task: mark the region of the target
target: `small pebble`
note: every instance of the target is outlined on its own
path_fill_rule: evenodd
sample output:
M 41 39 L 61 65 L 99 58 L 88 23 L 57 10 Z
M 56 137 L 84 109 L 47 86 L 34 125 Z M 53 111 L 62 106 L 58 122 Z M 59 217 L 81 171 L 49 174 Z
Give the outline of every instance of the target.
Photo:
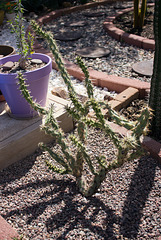
M 42 60 L 38 59 L 31 59 L 31 63 L 34 64 L 42 64 L 44 62 Z
M 4 69 L 2 70 L 11 70 L 14 65 L 15 64 L 11 61 L 9 61 L 5 63 L 2 68 Z

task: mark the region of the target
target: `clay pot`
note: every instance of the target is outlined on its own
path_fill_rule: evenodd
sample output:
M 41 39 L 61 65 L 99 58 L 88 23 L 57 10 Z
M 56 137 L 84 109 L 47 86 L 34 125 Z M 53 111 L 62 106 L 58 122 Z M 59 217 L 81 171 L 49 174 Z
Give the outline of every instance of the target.
M 14 54 L 15 52 L 15 51 L 14 47 L 7 45 L 0 45 L 0 56 L 4 56 L 3 57 Z
M 15 52 L 15 51 L 14 47 L 7 45 L 0 45 L 0 59 L 3 57 L 14 54 Z M 0 102 L 5 101 L 5 99 L 1 91 L 0 92 Z
M 2 10 L 0 10 L 0 25 L 2 25 L 4 18 L 4 11 Z

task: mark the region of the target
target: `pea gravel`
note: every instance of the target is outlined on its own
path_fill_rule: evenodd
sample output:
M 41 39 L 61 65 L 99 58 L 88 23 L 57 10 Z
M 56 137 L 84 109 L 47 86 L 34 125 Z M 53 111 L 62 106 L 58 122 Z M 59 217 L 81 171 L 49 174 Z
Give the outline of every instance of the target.
M 140 240 L 149 239 L 157 239 L 161 234 L 161 167 L 156 160 L 147 155 L 135 160 L 132 162 L 128 162 L 118 169 L 109 172 L 105 181 L 97 193 L 93 196 L 89 198 L 85 198 L 79 193 L 75 183 L 75 179 L 70 176 L 61 176 L 50 171 L 46 166 L 44 162 L 45 159 L 51 160 L 45 151 L 43 154 L 39 149 L 32 155 L 27 157 L 5 169 L 0 172 L 0 210 L 1 214 L 12 226 L 16 228 L 20 235 L 22 234 L 25 240 L 45 240 L 54 239 L 65 240 L 86 239 L 91 240 L 99 239 L 103 240 L 128 239 L 136 239 Z M 124 77 L 128 66 L 135 61 L 150 58 L 153 53 L 146 51 L 112 40 L 108 35 L 104 35 L 105 40 L 112 53 L 108 59 L 101 59 L 100 62 L 104 61 L 105 66 L 109 68 L 109 73 L 115 73 Z M 105 154 L 109 161 L 114 157 L 116 151 L 110 140 L 104 137 L 101 131 L 90 129 L 87 145 L 88 150 L 93 157 L 99 154 Z M 98 20 L 94 18 L 93 23 L 99 22 L 98 31 L 104 32 L 100 26 L 102 16 Z M 105 8 L 108 15 L 113 8 L 111 4 Z M 59 153 L 58 147 L 54 142 L 50 145 Z M 99 58 L 90 64 L 96 65 Z M 58 25 L 64 21 L 57 19 Z M 63 16 L 65 22 L 68 16 Z M 73 48 L 70 50 L 72 55 Z M 98 42 L 101 39 L 97 38 Z
M 156 239 L 161 233 L 161 204 L 160 200 L 161 182 L 161 166 L 153 159 L 147 155 L 132 162 L 128 162 L 118 169 L 109 172 L 105 181 L 97 193 L 93 197 L 87 198 L 83 197 L 78 191 L 73 177 L 69 176 L 61 176 L 50 171 L 46 166 L 44 162 L 45 159 L 51 160 L 45 151 L 44 155 L 38 150 L 33 154 L 7 168 L 0 173 L 0 192 L 1 196 L 0 201 L 0 207 L 1 215 L 13 226 L 18 230 L 19 234 L 23 234 L 24 239 L 46 240 L 49 239 L 128 239 Z M 105 154 L 109 161 L 114 158 L 115 149 L 109 140 L 99 131 L 90 129 L 87 145 L 88 150 L 94 158 L 97 154 Z M 53 144 L 55 150 L 59 152 L 58 146 Z
M 76 62 L 76 51 L 83 48 L 88 47 L 102 47 L 110 51 L 109 56 L 100 58 L 93 59 L 87 58 L 82 58 L 87 66 L 99 71 L 118 76 L 141 80 L 142 81 L 150 82 L 150 77 L 139 76 L 138 74 L 132 71 L 132 65 L 137 62 L 153 59 L 154 53 L 153 51 L 144 50 L 127 44 L 123 42 L 119 42 L 110 37 L 107 33 L 103 28 L 103 24 L 106 18 L 115 14 L 119 9 L 114 6 L 125 6 L 132 3 L 131 2 L 123 3 L 121 2 L 120 4 L 112 3 L 96 7 L 82 11 L 74 12 L 70 14 L 57 18 L 54 20 L 43 25 L 44 30 L 53 32 L 54 35 L 65 32 L 81 32 L 83 37 L 75 41 L 61 41 L 57 40 L 57 43 L 62 54 L 64 58 L 68 59 L 70 61 Z M 67 27 L 66 25 L 71 22 L 74 23 L 79 21 L 83 21 L 87 23 L 84 27 Z M 97 17 L 88 17 L 84 14 L 92 12 L 90 11 L 104 13 L 103 16 Z M 43 42 L 43 47 L 47 48 L 46 42 Z M 40 43 L 42 43 L 42 39 L 39 39 Z

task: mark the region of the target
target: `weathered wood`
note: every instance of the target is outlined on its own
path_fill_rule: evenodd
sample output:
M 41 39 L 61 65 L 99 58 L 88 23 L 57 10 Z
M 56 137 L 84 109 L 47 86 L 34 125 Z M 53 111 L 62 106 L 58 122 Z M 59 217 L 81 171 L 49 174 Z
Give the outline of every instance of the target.
M 9 117 L 5 110 L 3 110 L 1 105 L 0 110 L 0 129 L 3 133 L 0 138 L 0 170 L 25 157 L 33 153 L 38 147 L 38 143 L 41 142 L 48 143 L 54 140 L 53 138 L 47 135 L 42 131 L 40 131 L 40 125 L 42 124 L 43 118 L 39 117 L 29 120 L 17 120 Z M 55 96 L 49 95 L 48 100 L 49 104 L 54 103 L 55 105 L 55 113 L 54 115 L 59 122 L 60 127 L 62 128 L 64 132 L 70 132 L 73 128 L 73 123 L 72 119 L 68 115 L 64 108 L 69 102 L 65 100 Z M 6 130 L 6 135 L 4 134 Z

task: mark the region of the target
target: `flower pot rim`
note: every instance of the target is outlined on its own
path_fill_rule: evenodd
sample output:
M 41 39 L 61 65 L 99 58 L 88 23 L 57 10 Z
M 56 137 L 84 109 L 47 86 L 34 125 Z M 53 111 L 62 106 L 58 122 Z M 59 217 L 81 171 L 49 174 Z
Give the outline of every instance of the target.
M 12 51 L 12 52 L 3 57 L 4 58 L 8 56 L 13 55 L 15 52 L 15 48 L 13 46 L 9 45 L 0 44 L 0 49 L 2 47 L 6 47 L 7 49 L 7 47 L 13 50 Z
M 26 71 L 22 74 L 25 74 L 23 75 L 33 73 L 39 71 L 43 69 L 44 69 L 48 64 L 49 66 L 52 61 L 51 57 L 45 54 L 39 53 L 34 53 L 30 55 L 29 58 L 36 57 L 37 57 L 39 60 L 39 55 L 40 57 L 45 58 L 49 60 L 47 61 L 45 66 L 37 68 L 37 69 L 29 71 Z M 0 63 L 0 64 L 4 64 L 2 63 L 1 62 L 7 63 L 5 62 L 8 62 L 4 60 L 8 60 L 6 59 L 11 58 L 10 61 L 12 61 L 12 59 L 14 63 L 15 62 L 18 61 L 19 59 L 17 60 L 16 57 L 19 57 L 20 59 L 20 54 L 14 54 L 12 55 L 8 55 L 0 59 Z M 13 76 L 15 75 L 16 77 L 17 73 L 0 73 L 1 77 L 2 75 L 4 76 L 9 75 Z M 14 61 L 13 59 L 14 59 L 15 59 Z M 40 59 L 42 60 L 41 58 Z

